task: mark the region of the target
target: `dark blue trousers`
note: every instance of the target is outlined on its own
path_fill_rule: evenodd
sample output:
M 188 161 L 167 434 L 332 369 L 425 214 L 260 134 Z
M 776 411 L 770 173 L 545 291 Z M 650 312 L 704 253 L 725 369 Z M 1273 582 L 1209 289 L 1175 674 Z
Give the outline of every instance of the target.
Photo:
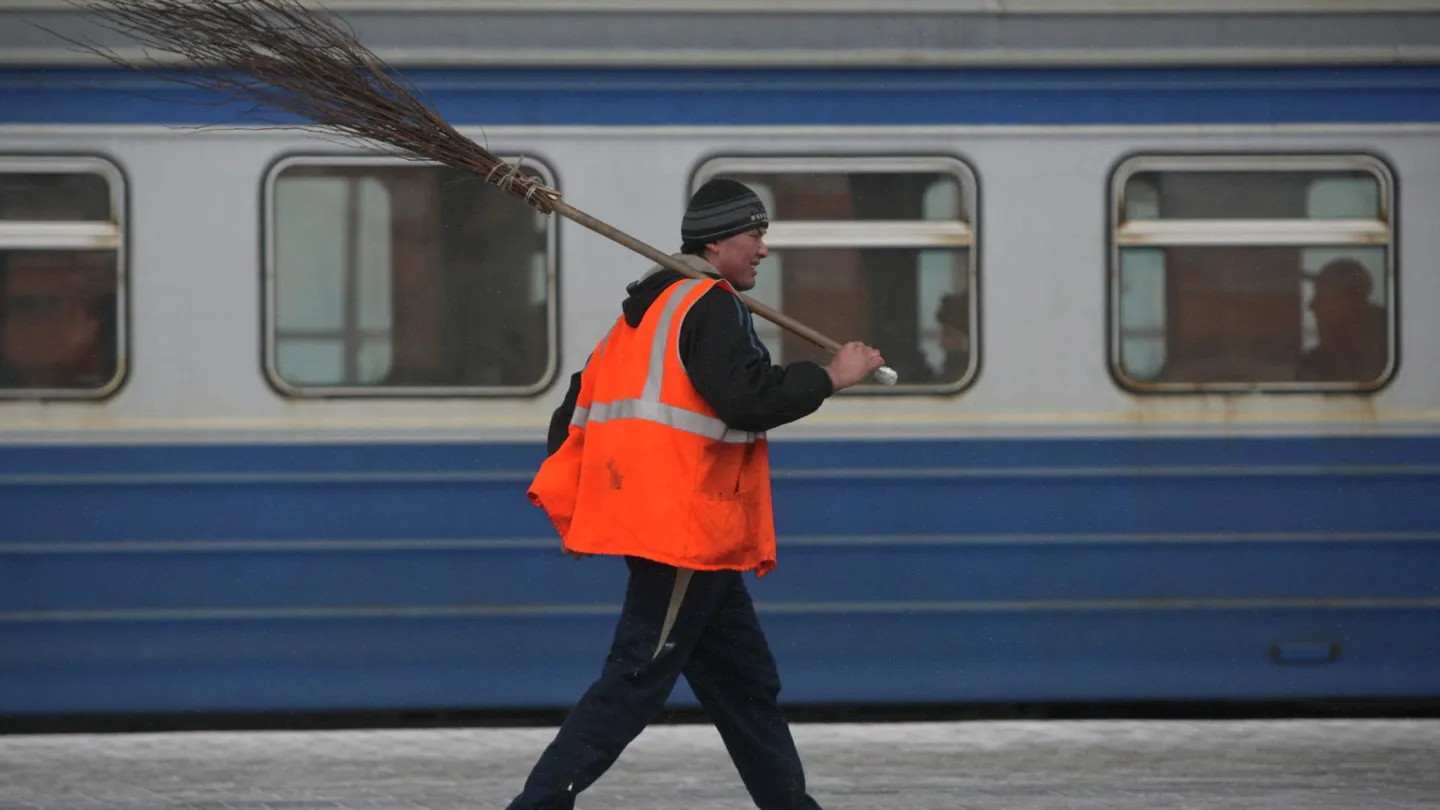
M 600 676 L 577 703 L 533 769 L 521 793 L 509 806 L 509 810 L 573 810 L 577 794 L 593 784 L 663 708 L 679 676 L 683 675 L 714 722 L 749 793 L 760 810 L 821 810 L 805 789 L 803 769 L 784 716 L 777 702 L 780 686 L 777 669 L 740 571 L 689 571 L 633 557 L 627 558 L 630 574 L 626 597 L 613 642 Z

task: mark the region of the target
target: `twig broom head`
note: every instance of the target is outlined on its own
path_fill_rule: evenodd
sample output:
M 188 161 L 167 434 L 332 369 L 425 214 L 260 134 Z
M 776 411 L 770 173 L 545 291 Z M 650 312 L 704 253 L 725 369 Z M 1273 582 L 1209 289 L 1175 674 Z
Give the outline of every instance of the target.
M 393 147 L 405 157 L 436 162 L 471 172 L 548 214 L 560 195 L 468 139 L 443 120 L 398 73 L 360 43 L 353 31 L 338 19 L 312 11 L 296 0 L 72 0 L 72 4 L 91 13 L 103 27 L 132 38 L 145 51 L 172 54 L 167 61 L 126 59 L 108 48 L 66 37 L 71 42 L 122 67 L 143 71 L 176 66 L 192 71 L 181 80 L 190 85 L 222 93 L 229 98 L 291 114 L 309 122 L 297 127 L 334 132 Z

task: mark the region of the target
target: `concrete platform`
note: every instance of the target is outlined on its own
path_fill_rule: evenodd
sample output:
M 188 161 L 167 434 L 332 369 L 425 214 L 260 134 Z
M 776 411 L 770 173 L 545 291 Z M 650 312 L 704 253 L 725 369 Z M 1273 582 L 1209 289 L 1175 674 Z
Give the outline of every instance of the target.
M 827 810 L 1001 810 L 1071 810 L 1183 808 L 1187 810 L 1349 810 L 1440 809 L 1440 720 L 1297 720 L 1293 721 L 1066 721 L 816 725 L 794 726 L 813 794 Z M 554 729 L 508 729 L 252 732 L 18 736 L 0 737 L 0 810 L 448 810 L 505 807 Z M 706 726 L 653 726 L 644 733 L 600 782 L 580 797 L 578 808 L 644 810 L 737 810 L 753 807 L 713 728 Z

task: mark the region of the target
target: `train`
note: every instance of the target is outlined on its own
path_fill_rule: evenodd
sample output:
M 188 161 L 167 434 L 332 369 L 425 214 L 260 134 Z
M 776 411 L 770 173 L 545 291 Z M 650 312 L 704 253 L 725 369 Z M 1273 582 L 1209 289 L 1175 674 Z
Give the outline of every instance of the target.
M 812 416 L 770 432 L 779 567 L 750 584 L 792 707 L 1436 699 L 1440 687 L 1440 316 L 1440 65 L 1440 10 L 1432 3 L 1287 2 L 1282 4 L 901 2 L 883 11 L 845 2 L 627 3 L 331 2 L 458 129 L 585 212 L 669 254 L 677 251 L 684 202 L 706 179 L 729 176 L 757 190 L 772 216 L 754 297 L 834 339 L 876 345 L 900 380 L 841 391 Z M 542 213 L 470 174 L 270 120 L 185 83 L 88 61 L 39 30 L 82 30 L 83 14 L 58 1 L 0 2 L 0 718 L 564 709 L 600 671 L 624 591 L 623 561 L 567 558 L 543 513 L 526 501 L 552 412 L 650 260 L 576 222 Z M 758 317 L 757 330 L 778 363 L 824 359 L 824 350 Z M 694 702 L 682 681 L 672 705 Z

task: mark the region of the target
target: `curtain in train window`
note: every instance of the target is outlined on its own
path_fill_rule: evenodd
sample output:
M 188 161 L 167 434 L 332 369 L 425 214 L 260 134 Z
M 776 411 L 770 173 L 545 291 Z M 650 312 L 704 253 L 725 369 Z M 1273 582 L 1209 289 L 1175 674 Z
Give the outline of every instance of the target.
M 975 307 L 975 179 L 968 166 L 950 159 L 737 158 L 712 160 L 695 176 L 695 187 L 719 175 L 748 184 L 764 201 L 772 219 L 766 239 L 771 253 L 759 268 L 756 287 L 748 294 L 841 342 L 857 339 L 877 347 L 900 376 L 898 385 L 888 390 L 869 380 L 855 388 L 866 393 L 934 393 L 959 391 L 971 381 L 976 364 Z M 757 317 L 756 328 L 777 362 L 827 359 L 829 353 Z
M 274 180 L 270 230 L 271 252 L 267 283 L 271 378 L 287 393 L 418 394 L 525 394 L 544 387 L 555 372 L 553 238 L 549 220 L 511 196 L 469 175 L 444 167 L 360 160 L 341 163 L 293 161 L 281 168 Z M 541 170 L 526 165 L 523 169 L 548 181 Z
M 1384 384 L 1394 364 L 1392 182 L 1383 165 L 1366 157 L 1134 158 L 1122 165 L 1116 176 L 1118 222 L 1112 258 L 1112 359 L 1118 378 L 1131 390 L 1371 390 Z
M 0 397 L 88 398 L 105 396 L 117 389 L 124 374 L 124 238 L 121 175 L 113 165 L 89 158 L 0 158 Z

